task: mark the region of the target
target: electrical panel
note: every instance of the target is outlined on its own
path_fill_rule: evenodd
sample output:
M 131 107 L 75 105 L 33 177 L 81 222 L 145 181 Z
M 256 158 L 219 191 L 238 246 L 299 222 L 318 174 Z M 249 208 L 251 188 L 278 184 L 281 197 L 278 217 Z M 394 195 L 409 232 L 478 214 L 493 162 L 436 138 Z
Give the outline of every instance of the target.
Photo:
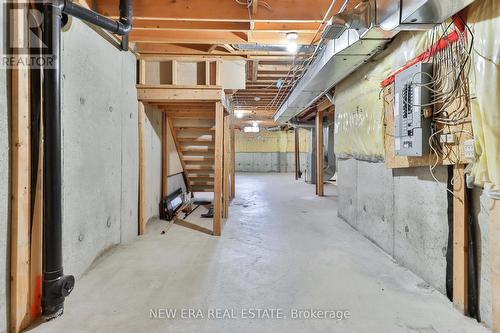
M 395 155 L 402 156 L 420 156 L 429 153 L 429 138 L 431 134 L 431 121 L 430 117 L 431 113 L 425 117 L 424 110 L 432 110 L 431 99 L 432 97 L 430 84 L 432 80 L 432 64 L 420 62 L 409 67 L 403 71 L 395 75 L 394 96 L 394 123 L 395 127 L 394 138 Z

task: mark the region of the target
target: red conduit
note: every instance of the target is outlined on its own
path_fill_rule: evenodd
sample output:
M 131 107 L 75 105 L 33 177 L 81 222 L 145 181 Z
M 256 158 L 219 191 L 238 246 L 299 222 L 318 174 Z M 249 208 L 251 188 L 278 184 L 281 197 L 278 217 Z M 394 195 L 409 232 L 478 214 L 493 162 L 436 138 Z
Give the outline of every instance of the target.
M 459 40 L 459 35 L 457 31 L 454 31 L 444 37 L 441 37 L 438 41 L 431 46 L 429 50 L 424 52 L 412 60 L 402 67 L 397 70 L 387 78 L 383 80 L 380 84 L 382 88 L 383 88 L 394 82 L 395 75 L 414 65 L 419 62 L 421 62 L 428 59 L 436 53 L 451 45 Z M 465 27 L 462 20 L 457 15 L 453 16 L 454 24 L 460 32 L 464 33 Z

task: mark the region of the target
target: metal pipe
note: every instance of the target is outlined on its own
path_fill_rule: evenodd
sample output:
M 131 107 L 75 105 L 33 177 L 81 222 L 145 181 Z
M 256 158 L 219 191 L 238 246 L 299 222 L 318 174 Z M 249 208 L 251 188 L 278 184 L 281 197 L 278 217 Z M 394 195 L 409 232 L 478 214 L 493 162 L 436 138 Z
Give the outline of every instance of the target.
M 43 185 L 44 198 L 43 225 L 43 277 L 42 300 L 42 313 L 48 320 L 63 314 L 64 298 L 70 294 L 74 285 L 74 276 L 63 276 L 62 255 L 62 193 L 61 132 L 61 31 L 62 8 L 58 1 L 44 2 L 44 23 L 43 42 L 53 58 L 52 64 L 43 68 L 43 118 L 44 132 Z
M 65 14 L 70 15 L 95 25 L 100 27 L 112 33 L 123 36 L 128 34 L 131 30 L 132 26 L 132 9 L 130 0 L 120 0 L 120 14 L 121 18 L 120 21 L 116 21 L 98 13 L 74 3 L 70 0 L 64 0 L 62 9 Z

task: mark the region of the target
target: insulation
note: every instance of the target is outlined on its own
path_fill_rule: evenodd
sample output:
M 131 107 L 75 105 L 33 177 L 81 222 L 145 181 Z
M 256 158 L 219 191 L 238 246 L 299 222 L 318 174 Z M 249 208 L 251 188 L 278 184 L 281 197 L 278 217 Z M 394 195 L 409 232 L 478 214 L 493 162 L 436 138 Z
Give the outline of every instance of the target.
M 472 89 L 475 94 L 472 99 L 472 122 L 475 140 L 476 161 L 472 166 L 471 172 L 477 185 L 492 184 L 496 190 L 500 189 L 500 97 L 498 93 L 500 89 L 499 83 L 500 75 L 500 41 L 497 35 L 500 24 L 500 7 L 495 0 L 477 1 L 469 7 L 467 20 L 474 34 L 474 50 L 472 58 L 475 78 Z
M 335 152 L 339 158 L 353 158 L 371 161 L 379 161 L 384 159 L 384 146 L 383 105 L 380 83 L 393 72 L 404 65 L 431 45 L 432 34 L 424 32 L 413 33 L 409 32 L 401 32 L 386 50 L 371 62 L 363 66 L 336 86 L 335 95 L 336 112 L 335 117 Z

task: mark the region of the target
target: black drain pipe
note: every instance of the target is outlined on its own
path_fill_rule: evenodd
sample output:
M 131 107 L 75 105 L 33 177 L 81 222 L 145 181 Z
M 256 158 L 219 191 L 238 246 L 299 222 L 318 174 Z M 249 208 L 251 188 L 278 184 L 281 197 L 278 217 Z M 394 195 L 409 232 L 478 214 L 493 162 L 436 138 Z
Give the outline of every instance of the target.
M 42 39 L 48 53 L 52 56 L 53 61 L 43 68 L 43 114 L 44 136 L 44 209 L 43 228 L 44 232 L 43 247 L 43 277 L 42 300 L 42 313 L 45 318 L 50 319 L 60 316 L 63 312 L 65 297 L 69 295 L 73 289 L 75 280 L 73 276 L 63 274 L 62 255 L 62 201 L 61 116 L 61 27 L 63 14 L 75 16 L 116 34 L 124 36 L 130 33 L 132 18 L 131 0 L 120 0 L 120 21 L 117 22 L 66 0 L 53 0 L 43 2 L 43 18 L 44 26 Z M 128 38 L 123 38 L 122 43 L 123 49 L 127 49 Z

